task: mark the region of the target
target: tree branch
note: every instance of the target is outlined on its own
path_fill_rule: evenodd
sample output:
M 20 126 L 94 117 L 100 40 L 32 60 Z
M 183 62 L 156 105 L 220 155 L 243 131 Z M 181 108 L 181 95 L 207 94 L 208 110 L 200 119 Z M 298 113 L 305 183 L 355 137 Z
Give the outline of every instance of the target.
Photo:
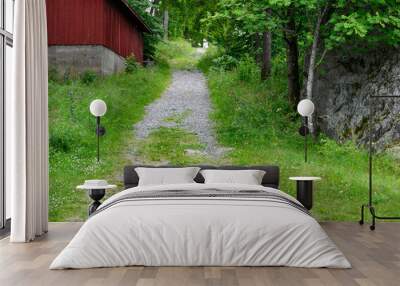
M 315 65 L 315 69 L 317 69 L 322 63 L 323 59 L 324 59 L 327 52 L 327 49 L 325 48 L 320 58 L 316 64 Z

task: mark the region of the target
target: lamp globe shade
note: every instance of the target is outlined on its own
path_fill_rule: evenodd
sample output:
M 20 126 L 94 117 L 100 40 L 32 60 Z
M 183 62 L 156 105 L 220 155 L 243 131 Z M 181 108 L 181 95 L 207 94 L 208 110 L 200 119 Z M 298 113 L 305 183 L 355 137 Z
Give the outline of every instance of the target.
M 314 111 L 315 107 L 313 102 L 312 101 L 308 99 L 303 99 L 305 100 L 301 100 L 298 105 L 297 108 L 298 113 L 304 117 L 307 117 L 312 115 Z
M 97 99 L 95 100 L 93 100 L 90 105 L 90 110 L 91 114 L 97 117 L 99 117 L 104 116 L 107 110 L 107 106 L 105 102 L 103 100 Z

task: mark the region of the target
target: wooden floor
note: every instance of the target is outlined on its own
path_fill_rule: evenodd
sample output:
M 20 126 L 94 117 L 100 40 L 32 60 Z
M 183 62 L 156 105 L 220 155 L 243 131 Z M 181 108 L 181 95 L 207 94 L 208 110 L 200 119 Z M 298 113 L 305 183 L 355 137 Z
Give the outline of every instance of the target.
M 48 266 L 81 226 L 81 223 L 51 223 L 49 233 L 44 237 L 30 244 L 10 244 L 7 238 L 0 241 L 0 286 L 35 285 L 69 286 L 82 285 L 128 285 L 145 286 L 164 285 L 169 286 L 192 285 L 260 286 L 265 285 L 379 285 L 387 286 L 400 284 L 400 224 L 392 223 L 379 223 L 375 232 L 369 231 L 368 226 L 360 226 L 355 223 L 322 223 L 324 228 L 351 262 L 354 268 L 348 270 L 332 269 L 310 269 L 279 267 L 135 267 L 80 270 L 48 270 Z

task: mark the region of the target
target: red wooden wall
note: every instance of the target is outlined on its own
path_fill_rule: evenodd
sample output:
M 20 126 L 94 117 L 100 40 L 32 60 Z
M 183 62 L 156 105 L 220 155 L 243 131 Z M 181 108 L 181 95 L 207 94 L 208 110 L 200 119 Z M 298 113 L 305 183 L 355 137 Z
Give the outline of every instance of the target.
M 122 2 L 114 0 L 103 0 L 104 8 L 104 18 L 108 20 L 104 23 L 105 35 L 105 46 L 109 47 L 124 57 L 129 56 L 133 51 L 137 59 L 141 62 L 143 61 L 143 38 L 142 33 L 133 21 L 129 11 Z
M 103 45 L 123 57 L 127 57 L 133 53 L 139 62 L 143 62 L 143 34 L 137 21 L 126 6 L 119 0 L 47 0 L 48 45 Z

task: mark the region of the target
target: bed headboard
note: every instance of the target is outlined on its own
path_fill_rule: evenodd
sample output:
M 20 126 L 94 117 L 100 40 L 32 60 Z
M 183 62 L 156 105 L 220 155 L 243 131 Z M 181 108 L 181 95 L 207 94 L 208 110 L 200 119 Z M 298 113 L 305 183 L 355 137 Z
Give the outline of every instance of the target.
M 208 169 L 231 170 L 245 170 L 252 169 L 263 170 L 267 173 L 263 176 L 262 185 L 266 187 L 279 188 L 279 166 L 215 166 L 199 165 L 195 165 L 203 169 Z M 135 170 L 136 167 L 141 167 L 164 168 L 177 168 L 177 166 L 161 166 L 139 165 L 132 165 L 124 167 L 124 185 L 125 189 L 136 187 L 138 184 L 139 178 Z M 198 183 L 204 183 L 204 178 L 199 172 L 194 180 Z

